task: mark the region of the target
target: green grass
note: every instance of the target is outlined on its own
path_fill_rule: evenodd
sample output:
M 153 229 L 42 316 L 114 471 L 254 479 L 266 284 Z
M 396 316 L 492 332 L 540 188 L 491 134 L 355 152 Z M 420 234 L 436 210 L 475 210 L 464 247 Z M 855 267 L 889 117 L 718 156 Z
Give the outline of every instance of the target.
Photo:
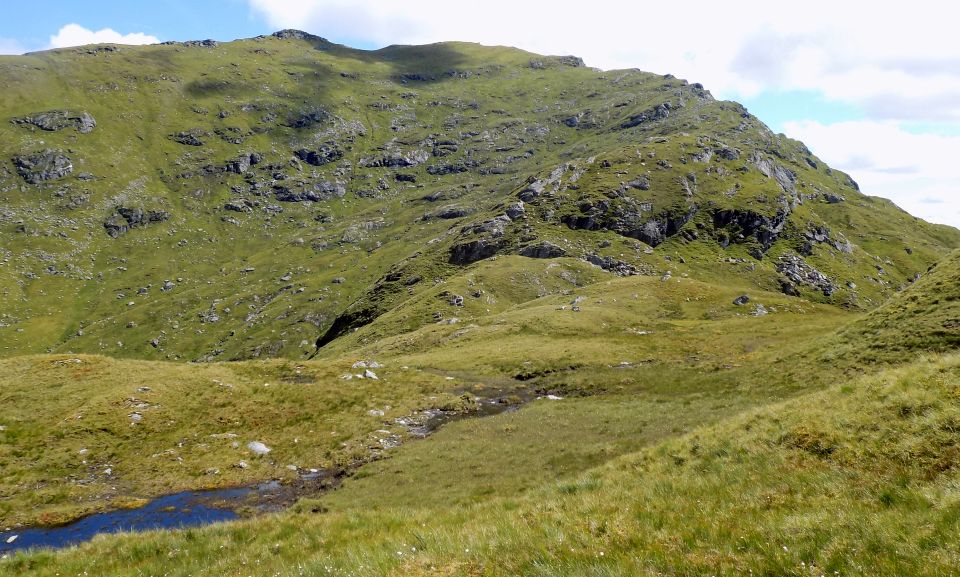
M 113 360 L 101 356 L 27 356 L 0 362 L 0 452 L 0 467 L 5 471 L 0 486 L 0 524 L 53 523 L 93 511 L 134 504 L 152 496 L 188 489 L 232 486 L 274 478 L 291 481 L 297 474 L 286 467 L 350 469 L 352 462 L 369 460 L 382 452 L 376 431 L 387 429 L 405 439 L 406 431 L 391 421 L 422 408 L 463 406 L 441 377 L 392 365 L 376 371 L 380 380 L 341 379 L 341 374 L 358 372 L 348 360 L 321 363 L 277 361 L 200 365 Z M 246 446 L 250 441 L 261 441 L 273 450 L 267 457 L 257 457 Z M 371 410 L 384 411 L 383 415 L 370 415 Z
M 26 185 L 6 160 L 0 167 L 0 524 L 53 523 L 174 491 L 293 478 L 288 466 L 358 468 L 340 489 L 280 514 L 200 529 L 99 538 L 70 551 L 25 553 L 0 561 L 0 574 L 217 575 L 950 575 L 957 565 L 957 356 L 917 360 L 917 355 L 957 348 L 953 290 L 960 265 L 956 253 L 925 275 L 925 270 L 960 245 L 960 232 L 914 219 L 887 201 L 863 195 L 798 142 L 773 134 L 735 103 L 715 101 L 684 81 L 636 71 L 598 71 L 509 48 L 450 43 L 373 51 L 268 37 L 203 48 L 173 45 L 90 52 L 86 47 L 1 59 L 0 159 L 44 148 L 64 149 L 75 163 L 74 175 L 40 185 Z M 428 407 L 467 408 L 473 396 L 503 391 L 520 396 L 557 395 L 495 417 L 451 422 L 429 438 L 382 451 L 377 430 L 407 435 L 393 420 Z M 799 298 L 782 294 L 777 259 L 800 252 L 838 288 L 831 297 L 802 285 Z M 60 107 L 91 112 L 99 124 L 91 134 L 31 130 L 5 120 Z M 717 220 L 721 210 L 770 219 L 789 206 L 790 216 L 761 259 L 757 239 Z M 101 225 L 121 205 L 168 211 L 172 218 L 110 239 Z M 669 212 L 691 217 L 655 249 L 637 240 L 630 226 Z M 317 202 L 280 202 L 272 186 L 308 189 L 327 180 L 343 184 L 345 196 Z M 500 236 L 474 228 L 501 214 L 537 179 L 547 184 Z M 499 243 L 498 255 L 467 266 L 450 263 L 451 248 L 477 239 Z M 293 159 L 293 150 L 336 145 L 343 157 L 319 168 Z M 390 152 L 427 154 L 427 161 L 407 169 L 364 166 Z M 265 156 L 246 176 L 209 170 L 252 151 Z M 583 260 L 594 252 L 636 268 L 637 276 L 619 277 Z M 340 378 L 358 358 L 379 360 L 378 381 Z M 546 241 L 563 248 L 566 257 L 542 260 L 517 256 L 523 247 Z M 626 130 L 620 124 L 669 100 L 670 116 Z M 796 197 L 760 170 L 772 162 L 793 175 Z M 308 128 L 292 128 L 293 120 L 320 107 L 333 116 Z M 452 203 L 476 211 L 459 219 L 424 218 Z M 252 212 L 226 212 L 224 202 L 238 197 L 259 205 Z M 194 130 L 205 146 L 178 145 L 169 136 Z M 244 446 L 255 439 L 274 449 L 267 458 L 254 458 Z M 432 175 L 426 168 L 464 162 L 465 172 Z M 347 327 L 318 352 L 313 344 L 333 326 Z M 575 230 L 564 223 L 589 213 L 600 219 Z M 830 242 L 806 243 L 813 228 L 829 230 Z M 703 162 L 703 150 L 738 149 Z
M 889 203 L 856 193 L 841 173 L 806 163 L 813 158 L 802 144 L 774 135 L 734 103 L 713 101 L 682 81 L 636 71 L 601 72 L 513 49 L 454 43 L 365 51 L 269 37 L 221 44 L 212 48 L 173 46 L 124 47 L 116 52 L 90 54 L 85 47 L 0 59 L 0 77 L 10 89 L 0 108 L 0 159 L 43 148 L 68 150 L 76 171 L 64 179 L 28 186 L 5 160 L 0 169 L 0 309 L 0 355 L 70 352 L 156 360 L 230 360 L 264 357 L 306 358 L 321 335 L 348 309 L 395 310 L 444 281 L 468 272 L 447 262 L 451 245 L 476 237 L 461 229 L 501 214 L 531 178 L 543 178 L 561 167 L 560 187 L 527 206 L 527 216 L 505 230 L 503 254 L 544 239 L 561 245 L 574 260 L 593 252 L 623 260 L 654 276 L 669 271 L 709 283 L 779 291 L 776 257 L 798 249 L 809 226 L 824 226 L 855 244 L 849 255 L 818 244 L 808 260 L 835 280 L 839 291 L 829 299 L 801 286 L 805 297 L 856 309 L 871 309 L 959 243 L 956 231 L 915 220 Z M 698 210 L 685 229 L 649 254 L 642 243 L 607 230 L 570 230 L 560 219 L 580 213 L 585 203 L 651 204 L 650 219 L 666 209 Z M 711 215 L 718 209 L 748 210 L 768 216 L 780 209 L 783 191 L 748 160 L 756 150 L 794 172 L 803 202 L 794 208 L 783 234 L 762 261 L 747 255 L 755 241 L 737 239 L 735 231 L 715 230 Z M 4 120 L 60 107 L 89 111 L 99 122 L 91 134 L 33 130 Z M 120 204 L 166 210 L 172 219 L 110 239 L 101 226 Z M 300 189 L 324 181 L 341 181 L 346 196 L 316 203 L 278 202 L 271 193 L 273 183 Z M 431 157 L 421 165 L 403 169 L 363 167 L 363 160 L 383 155 L 387 145 L 409 155 L 420 149 Z M 342 160 L 320 167 L 292 161 L 294 150 L 333 142 L 343 151 Z M 674 103 L 669 118 L 626 130 L 617 129 L 624 120 L 666 101 Z M 254 150 L 265 158 L 246 175 L 203 172 Z M 451 202 L 477 209 L 473 216 L 449 221 L 422 217 Z M 308 128 L 290 128 L 290 120 L 319 106 L 337 118 Z M 723 145 L 741 150 L 738 160 L 692 161 L 699 152 Z M 465 173 L 431 176 L 428 166 L 471 161 Z M 202 134 L 203 148 L 178 144 L 168 136 L 189 129 Z M 239 197 L 262 206 L 248 214 L 224 211 L 224 202 Z M 419 325 L 416 319 L 375 329 L 376 336 L 394 336 Z M 561 121 L 588 109 L 595 125 L 571 129 Z M 433 139 L 458 141 L 456 153 L 433 158 Z M 417 285 L 382 281 L 390 271 L 423 278 Z M 651 190 L 622 189 L 621 184 L 648 175 Z M 697 188 L 689 198 L 679 183 L 695 175 Z M 828 205 L 821 196 L 828 191 L 846 197 L 846 202 Z M 397 173 L 416 176 L 416 183 L 397 182 Z M 282 205 L 282 215 L 263 211 L 267 204 Z M 423 197 L 442 192 L 448 200 L 428 202 Z M 165 279 L 177 282 L 174 291 L 160 291 Z M 498 288 L 529 295 L 528 286 Z M 717 243 L 724 235 L 734 237 L 728 248 Z M 243 136 L 239 145 L 220 137 Z
M 71 552 L 22 554 L 4 562 L 3 568 L 19 574 L 44 575 L 70 573 L 187 575 L 215 571 L 219 574 L 322 575 L 540 575 L 735 574 L 950 575 L 960 560 L 956 464 L 959 454 L 955 432 L 960 413 L 956 384 L 960 375 L 960 357 L 926 360 L 746 413 L 615 460 L 600 468 L 522 493 L 455 508 L 437 508 L 410 503 L 323 513 L 291 512 L 264 519 L 173 533 L 151 533 L 129 537 L 102 537 Z

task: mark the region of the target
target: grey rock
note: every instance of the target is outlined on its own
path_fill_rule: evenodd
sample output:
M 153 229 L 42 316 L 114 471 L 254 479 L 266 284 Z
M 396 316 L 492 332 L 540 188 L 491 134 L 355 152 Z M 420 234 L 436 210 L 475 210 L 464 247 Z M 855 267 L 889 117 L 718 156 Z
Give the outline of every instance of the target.
M 808 264 L 799 255 L 785 255 L 780 257 L 779 261 L 776 266 L 776 270 L 781 274 L 793 285 L 806 285 L 822 292 L 825 296 L 829 296 L 835 292 L 836 287 L 832 280 L 822 273 Z M 785 286 L 782 280 L 781 285 Z
M 59 179 L 73 172 L 73 163 L 61 150 L 47 149 L 33 154 L 14 156 L 13 162 L 19 175 L 27 182 L 33 184 L 39 184 L 45 181 Z
M 204 141 L 199 137 L 203 134 L 199 131 L 183 131 L 175 133 L 170 136 L 171 140 L 184 145 L 200 147 L 205 145 Z
M 449 261 L 452 264 L 463 265 L 468 264 L 494 256 L 502 247 L 502 243 L 493 239 L 483 238 L 457 244 L 451 247 Z
M 12 119 L 13 124 L 34 126 L 46 131 L 58 131 L 67 128 L 72 127 L 82 134 L 90 133 L 96 126 L 96 122 L 93 116 L 86 112 L 73 113 L 66 110 L 54 110 L 34 114 L 29 116 Z
M 240 198 L 242 199 L 233 199 L 224 204 L 224 209 L 236 212 L 249 212 L 253 210 L 254 204 L 249 200 Z
M 521 218 L 525 216 L 525 206 L 522 200 L 507 206 L 505 213 L 511 220 L 516 220 Z
M 263 443 L 259 441 L 252 441 L 247 444 L 247 447 L 250 451 L 259 456 L 264 456 L 271 452 L 271 449 Z
M 524 247 L 519 253 L 522 256 L 530 258 L 546 259 L 555 258 L 566 256 L 566 251 L 561 247 L 549 242 L 545 241 L 538 244 Z
M 602 256 L 592 253 L 585 256 L 584 260 L 618 276 L 630 276 L 639 274 L 639 271 L 634 266 L 609 256 Z
M 288 119 L 286 126 L 298 129 L 309 128 L 318 124 L 324 123 L 335 118 L 327 110 L 322 107 L 318 106 L 306 109 Z
M 108 235 L 114 239 L 134 228 L 140 227 L 169 220 L 171 215 L 164 211 L 147 211 L 138 207 L 119 207 L 114 215 L 108 218 L 103 224 Z
M 325 145 L 315 150 L 301 149 L 295 151 L 295 155 L 301 160 L 313 166 L 320 166 L 340 160 L 343 156 L 343 151 L 338 148 L 331 146 Z
M 640 190 L 645 191 L 650 190 L 650 183 L 649 179 L 646 175 L 642 175 L 627 184 L 628 186 Z
M 620 124 L 620 129 L 626 129 L 638 126 L 644 123 L 660 121 L 669 117 L 672 109 L 670 102 L 665 102 L 657 106 L 639 114 L 632 115 L 625 121 Z
M 426 219 L 438 218 L 441 219 L 453 219 L 462 218 L 468 216 L 474 212 L 473 208 L 454 205 L 447 205 L 425 216 Z

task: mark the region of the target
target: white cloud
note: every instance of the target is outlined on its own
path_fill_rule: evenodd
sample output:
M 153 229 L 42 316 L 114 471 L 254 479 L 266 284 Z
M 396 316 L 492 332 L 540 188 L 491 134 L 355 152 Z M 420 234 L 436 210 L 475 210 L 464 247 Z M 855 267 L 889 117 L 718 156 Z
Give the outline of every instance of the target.
M 960 43 L 955 42 L 954 19 L 944 16 L 942 0 L 914 0 L 906 10 L 832 0 L 809 0 L 787 12 L 772 7 L 768 0 L 740 0 L 734 3 L 711 0 L 691 0 L 675 7 L 663 3 L 605 0 L 588 2 L 564 0 L 487 0 L 474 9 L 445 0 L 248 0 L 252 10 L 276 28 L 295 27 L 336 40 L 360 40 L 378 45 L 463 40 L 515 46 L 541 53 L 574 53 L 600 68 L 635 68 L 671 74 L 704 84 L 720 97 L 748 97 L 766 90 L 814 90 L 830 98 L 867 107 L 876 106 L 884 118 L 896 118 L 898 109 L 911 118 L 960 121 L 960 109 L 951 102 L 960 102 Z
M 25 51 L 24 47 L 15 39 L 4 38 L 0 37 L 0 55 L 16 55 L 23 54 Z
M 849 173 L 867 194 L 888 198 L 907 211 L 928 221 L 960 226 L 960 173 L 957 169 L 957 154 L 960 149 L 960 136 L 909 133 L 896 122 L 865 121 L 843 122 L 825 125 L 815 121 L 786 122 L 785 129 L 788 136 L 804 141 L 814 153 L 833 167 Z
M 72 22 L 60 28 L 57 34 L 50 37 L 49 48 L 59 48 L 106 43 L 135 45 L 152 44 L 158 43 L 159 39 L 151 35 L 140 33 L 121 34 L 109 28 L 93 31 Z

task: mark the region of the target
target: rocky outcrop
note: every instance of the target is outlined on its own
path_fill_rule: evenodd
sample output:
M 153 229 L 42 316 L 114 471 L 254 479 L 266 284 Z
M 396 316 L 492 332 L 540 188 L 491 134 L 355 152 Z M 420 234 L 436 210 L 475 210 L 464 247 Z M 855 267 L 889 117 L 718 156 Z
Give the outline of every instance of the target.
M 346 188 L 342 183 L 326 181 L 322 181 L 314 184 L 312 188 L 306 188 L 298 190 L 281 185 L 274 186 L 274 190 L 276 199 L 283 202 L 326 201 L 335 198 L 342 198 L 346 193 Z
M 425 221 L 426 220 L 437 218 L 442 219 L 453 219 L 462 218 L 468 216 L 474 212 L 473 208 L 454 205 L 448 205 L 424 216 Z
M 566 251 L 561 247 L 549 242 L 545 241 L 538 244 L 525 246 L 519 253 L 522 256 L 530 258 L 544 259 L 557 258 L 566 256 Z
M 360 159 L 360 166 L 367 168 L 378 168 L 382 167 L 391 168 L 402 168 L 413 167 L 427 161 L 430 155 L 426 151 L 420 150 L 415 150 L 406 154 L 399 152 L 391 152 L 380 156 L 364 158 Z
M 287 121 L 286 126 L 297 129 L 309 128 L 318 124 L 326 122 L 335 118 L 327 110 L 322 107 L 317 106 L 302 111 L 290 117 Z
M 777 240 L 783 231 L 788 214 L 784 211 L 778 211 L 774 216 L 766 216 L 753 211 L 741 209 L 715 210 L 712 216 L 714 228 L 725 230 L 727 234 L 726 243 L 731 239 L 750 238 L 756 238 L 765 252 Z
M 642 113 L 630 116 L 629 118 L 620 124 L 619 129 L 625 129 L 632 128 L 640 125 L 644 123 L 659 121 L 669 117 L 672 109 L 670 102 L 665 102 Z
M 249 170 L 251 166 L 258 164 L 262 161 L 262 155 L 258 153 L 252 153 L 250 154 L 242 155 L 236 159 L 228 162 L 225 166 L 225 171 L 238 174 L 244 174 Z
M 15 156 L 13 160 L 17 173 L 27 182 L 33 184 L 39 184 L 45 181 L 62 178 L 73 171 L 72 161 L 61 150 L 48 149 L 32 154 Z
M 772 178 L 777 182 L 784 192 L 795 198 L 797 195 L 796 185 L 797 179 L 797 174 L 793 171 L 786 168 L 774 160 L 765 157 L 756 150 L 750 160 L 765 177 Z
M 343 156 L 343 151 L 333 146 L 324 145 L 315 150 L 301 149 L 295 151 L 295 155 L 301 160 L 313 166 L 322 166 L 340 160 Z
M 96 122 L 93 116 L 86 112 L 73 113 L 67 110 L 52 110 L 14 119 L 10 121 L 17 125 L 32 126 L 47 131 L 58 131 L 67 128 L 74 128 L 81 134 L 91 133 L 96 126 Z
M 170 135 L 170 139 L 180 144 L 199 147 L 205 144 L 201 137 L 205 135 L 202 131 L 196 130 L 190 131 L 182 131 Z
M 503 243 L 498 239 L 483 238 L 457 244 L 451 247 L 449 261 L 451 264 L 464 265 L 479 261 L 493 256 L 503 247 Z
M 639 274 L 638 269 L 632 265 L 609 256 L 601 256 L 593 253 L 585 256 L 584 260 L 601 268 L 602 269 L 620 276 L 630 276 Z
M 780 257 L 775 269 L 794 285 L 804 285 L 820 291 L 826 296 L 831 296 L 836 289 L 836 285 L 825 275 L 808 264 L 798 255 L 785 255 Z M 785 293 L 789 294 L 796 291 L 786 288 L 790 285 L 781 283 Z
M 560 218 L 562 222 L 572 229 L 601 230 L 608 230 L 630 238 L 634 238 L 654 247 L 662 243 L 668 238 L 677 234 L 681 229 L 699 211 L 695 205 L 685 211 L 676 209 L 662 212 L 652 217 L 645 213 L 646 206 L 635 202 L 631 197 L 617 202 L 603 200 L 583 204 L 580 208 L 582 215 L 568 215 Z
M 170 218 L 170 214 L 165 211 L 148 211 L 138 207 L 119 207 L 114 215 L 108 218 L 103 224 L 108 235 L 114 239 L 126 233 L 131 229 L 165 221 Z

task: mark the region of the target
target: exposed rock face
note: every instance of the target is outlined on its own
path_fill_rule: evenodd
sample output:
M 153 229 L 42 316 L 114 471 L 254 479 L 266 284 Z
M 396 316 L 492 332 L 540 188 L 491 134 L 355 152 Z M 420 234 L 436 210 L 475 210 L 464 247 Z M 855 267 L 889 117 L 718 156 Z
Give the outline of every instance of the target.
M 822 273 L 805 262 L 800 256 L 794 255 L 783 255 L 776 266 L 777 271 L 788 279 L 793 283 L 799 285 L 805 285 L 821 291 L 826 296 L 830 296 L 837 289 L 832 280 Z
M 170 136 L 170 139 L 178 143 L 190 146 L 198 146 L 196 147 L 204 146 L 204 142 L 200 137 L 203 133 L 200 131 L 184 131 L 175 133 Z
M 380 167 L 399 168 L 413 167 L 427 161 L 430 155 L 426 151 L 420 150 L 416 150 L 406 154 L 399 152 L 391 152 L 379 157 L 366 158 L 360 159 L 360 166 L 368 168 L 376 168 Z
M 321 107 L 314 107 L 303 111 L 289 119 L 286 126 L 297 129 L 308 128 L 320 124 L 332 119 L 334 117 L 327 110 Z
M 547 241 L 525 247 L 519 252 L 520 255 L 530 258 L 544 259 L 557 258 L 566 256 L 566 251 L 561 247 Z
M 278 185 L 274 187 L 276 199 L 283 202 L 325 201 L 335 198 L 342 198 L 346 193 L 346 188 L 342 183 L 326 181 L 322 181 L 315 184 L 310 188 L 299 190 L 295 190 L 284 186 Z
M 797 180 L 797 174 L 793 171 L 770 159 L 755 151 L 750 160 L 764 176 L 775 179 L 782 189 L 786 193 L 793 197 L 797 196 L 796 184 Z
M 777 240 L 783 231 L 787 216 L 786 211 L 779 211 L 773 216 L 767 216 L 748 210 L 718 210 L 713 213 L 713 223 L 715 228 L 727 230 L 731 238 L 737 238 L 741 235 L 746 238 L 751 237 L 756 239 L 761 245 L 765 251 Z
M 33 184 L 39 184 L 45 181 L 61 178 L 73 172 L 73 162 L 59 150 L 48 149 L 34 154 L 14 156 L 13 162 L 19 175 L 27 182 Z
M 512 220 L 522 219 L 526 214 L 525 210 L 525 206 L 522 201 L 518 201 L 507 206 L 505 210 L 505 214 Z
M 453 219 L 462 218 L 468 216 L 474 212 L 472 208 L 455 205 L 449 205 L 443 207 L 432 213 L 425 216 L 426 219 L 438 218 L 441 219 Z
M 343 151 L 335 147 L 325 145 L 316 150 L 302 149 L 296 151 L 295 154 L 299 159 L 313 166 L 321 166 L 338 160 L 343 157 Z
M 580 57 L 575 56 L 571 55 L 563 56 L 558 58 L 558 62 L 563 65 L 573 67 L 585 67 L 584 60 Z
M 252 153 L 247 155 L 242 155 L 236 159 L 227 163 L 225 167 L 226 172 L 230 172 L 238 174 L 243 174 L 247 172 L 251 166 L 258 164 L 262 161 L 262 155 L 258 153 Z
M 584 260 L 618 276 L 627 276 L 636 275 L 640 273 L 634 266 L 609 256 L 603 257 L 596 254 L 590 254 L 583 258 Z
M 253 210 L 254 204 L 248 200 L 240 198 L 242 199 L 233 199 L 224 204 L 224 209 L 229 211 L 240 212 L 249 212 Z
M 455 245 L 451 248 L 449 261 L 451 264 L 464 265 L 488 258 L 495 255 L 502 247 L 501 241 L 493 239 L 483 238 Z
M 273 33 L 271 36 L 276 38 L 285 40 L 289 39 L 306 40 L 315 42 L 319 41 L 324 43 L 328 42 L 326 39 L 297 29 L 285 29 Z
M 670 116 L 671 106 L 670 102 L 665 102 L 645 112 L 632 116 L 621 124 L 619 128 L 624 129 L 635 127 L 644 123 L 657 121 L 665 119 Z
M 138 207 L 119 207 L 115 214 L 106 220 L 103 225 L 108 235 L 114 239 L 124 234 L 133 228 L 144 226 L 165 221 L 170 218 L 170 214 L 164 211 L 146 211 Z
M 691 207 L 686 212 L 674 211 L 665 211 L 653 217 L 644 214 L 644 207 L 628 198 L 624 202 L 614 203 L 604 200 L 594 203 L 584 204 L 580 208 L 584 214 L 577 216 L 570 215 L 561 218 L 562 222 L 572 229 L 609 230 L 630 238 L 634 238 L 654 247 L 664 242 L 667 238 L 676 234 L 698 211 L 697 207 Z
M 96 122 L 93 116 L 86 112 L 73 113 L 67 110 L 54 110 L 34 114 L 26 117 L 16 118 L 11 121 L 15 124 L 33 126 L 46 131 L 57 131 L 72 127 L 82 134 L 90 133 L 96 126 Z

